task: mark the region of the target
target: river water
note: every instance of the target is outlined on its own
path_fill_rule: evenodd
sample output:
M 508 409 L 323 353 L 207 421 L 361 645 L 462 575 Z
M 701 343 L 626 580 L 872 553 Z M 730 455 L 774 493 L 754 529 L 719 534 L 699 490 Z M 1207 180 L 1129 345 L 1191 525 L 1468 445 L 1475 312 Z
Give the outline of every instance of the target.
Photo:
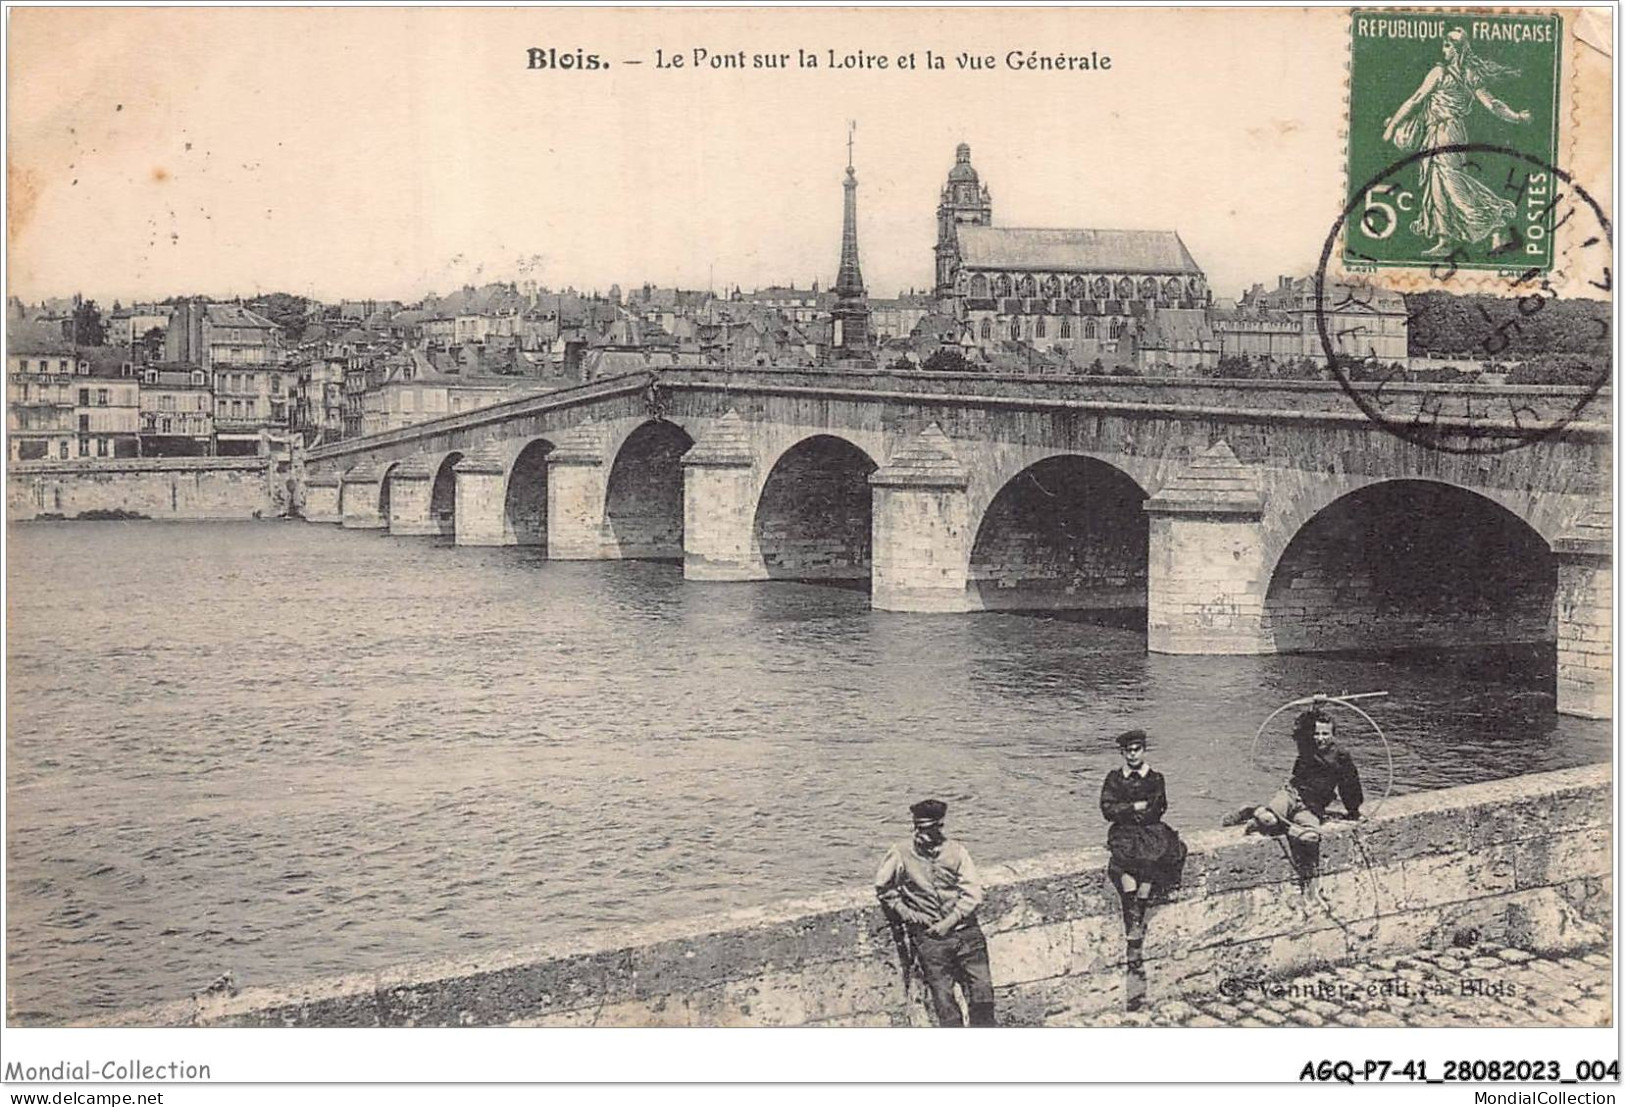
M 535 549 L 477 549 L 299 523 L 32 523 L 9 528 L 7 855 L 9 997 L 13 1021 L 55 1022 L 192 994 L 228 970 L 245 987 L 592 934 L 607 926 L 693 915 L 867 883 L 885 843 L 907 834 L 907 803 L 930 794 L 950 801 L 950 827 L 984 863 L 1103 842 L 1098 783 L 1118 760 L 1110 737 L 1134 725 L 1152 732 L 1152 761 L 1169 777 L 1172 826 L 1205 828 L 1243 799 L 1266 797 L 1291 763 L 1285 715 L 1250 761 L 1254 729 L 1281 701 L 1318 690 L 1392 692 L 1372 708 L 1393 743 L 1397 793 L 1608 759 L 1609 724 L 1556 717 L 1549 692 L 1552 654 L 1510 659 L 1490 653 L 1409 659 L 1166 657 L 1145 654 L 1143 632 L 1033 615 L 918 616 L 870 613 L 863 592 L 791 583 L 692 584 L 669 563 L 548 563 Z M 1381 742 L 1350 716 L 1342 732 L 1379 797 L 1387 784 Z

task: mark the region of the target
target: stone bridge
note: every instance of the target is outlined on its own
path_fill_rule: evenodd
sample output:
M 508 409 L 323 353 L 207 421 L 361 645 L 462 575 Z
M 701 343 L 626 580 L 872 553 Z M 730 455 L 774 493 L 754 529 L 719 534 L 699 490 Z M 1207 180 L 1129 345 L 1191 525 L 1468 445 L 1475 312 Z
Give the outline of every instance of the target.
M 1259 653 L 1556 642 L 1558 710 L 1603 718 L 1611 712 L 1611 436 L 1606 391 L 1555 435 L 1525 443 L 1522 430 L 1573 412 L 1585 389 L 1365 385 L 1394 420 L 1424 419 L 1447 446 L 1507 448 L 1495 453 L 1418 444 L 1367 417 L 1337 382 L 1258 382 L 1100 378 L 1066 381 L 946 374 L 669 370 L 619 377 L 315 449 L 304 459 L 303 510 L 306 519 L 412 535 L 450 535 L 458 545 L 536 544 L 556 559 L 648 558 L 681 561 L 686 579 L 716 581 L 781 579 L 868 582 L 874 609 L 917 612 L 1029 609 L 1096 610 L 1145 619 L 1149 650 L 1174 653 Z

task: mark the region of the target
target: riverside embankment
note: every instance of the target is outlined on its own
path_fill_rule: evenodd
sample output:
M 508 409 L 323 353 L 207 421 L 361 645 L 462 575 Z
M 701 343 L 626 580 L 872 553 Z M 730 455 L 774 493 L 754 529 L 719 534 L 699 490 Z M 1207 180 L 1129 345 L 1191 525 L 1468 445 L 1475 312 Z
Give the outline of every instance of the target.
M 1598 765 L 1392 798 L 1366 823 L 1330 825 L 1317 878 L 1301 884 L 1276 842 L 1226 830 L 1192 832 L 1184 885 L 1169 903 L 1153 909 L 1143 955 L 1147 1000 L 1213 992 L 1227 981 L 1294 974 L 1307 968 L 1481 942 L 1554 952 L 1611 947 L 1611 767 Z M 700 920 L 633 928 L 585 946 L 542 946 L 498 956 L 411 966 L 128 1010 L 101 1021 L 126 1025 L 340 1026 L 451 1025 L 895 1025 L 909 1021 L 891 940 L 867 890 L 856 889 Z M 1079 1024 L 1120 1011 L 1128 984 L 1117 906 L 1103 878 L 1104 852 L 1088 849 L 988 867 L 989 894 L 982 913 L 1005 1020 L 1036 1023 L 1061 995 Z

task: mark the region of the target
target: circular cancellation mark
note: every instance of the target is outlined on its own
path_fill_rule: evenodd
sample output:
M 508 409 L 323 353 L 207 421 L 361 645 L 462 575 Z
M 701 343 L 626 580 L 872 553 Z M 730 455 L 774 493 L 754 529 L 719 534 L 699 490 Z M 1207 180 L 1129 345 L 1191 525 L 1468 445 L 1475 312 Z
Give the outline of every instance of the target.
M 1607 256 L 1601 281 L 1586 282 L 1600 293 L 1612 293 L 1612 227 L 1596 200 L 1565 171 L 1515 149 L 1483 144 L 1458 144 L 1417 151 L 1391 165 L 1358 189 L 1327 235 L 1315 276 L 1314 320 L 1327 363 L 1348 396 L 1377 425 L 1403 439 L 1436 451 L 1469 454 L 1504 453 L 1560 435 L 1605 388 L 1611 376 L 1611 356 L 1583 358 L 1581 393 L 1550 397 L 1561 405 L 1541 412 L 1531 407 L 1531 395 L 1468 396 L 1464 412 L 1446 413 L 1442 394 L 1401 406 L 1384 390 L 1394 374 L 1379 375 L 1363 388 L 1354 379 L 1369 361 L 1341 350 L 1340 340 L 1361 330 L 1337 324 L 1371 302 L 1359 299 L 1360 283 L 1346 278 L 1334 284 L 1327 281 L 1327 268 L 1362 197 L 1431 156 L 1496 154 L 1530 166 L 1516 187 L 1522 194 L 1535 174 L 1544 173 L 1557 183 L 1547 204 L 1551 216 L 1550 234 L 1576 220 L 1580 224 L 1569 232 L 1580 250 L 1602 250 Z M 1505 259 L 1500 278 L 1506 290 L 1500 299 L 1473 301 L 1478 345 L 1487 361 L 1510 347 L 1529 319 L 1546 309 L 1559 297 L 1542 268 L 1518 269 L 1518 240 L 1470 259 L 1479 264 Z M 1436 289 L 1447 292 L 1469 255 L 1459 246 L 1428 264 Z M 1471 273 L 1476 289 L 1460 291 L 1482 291 L 1487 272 L 1478 268 Z M 1598 339 L 1607 339 L 1607 320 L 1590 323 L 1603 329 Z M 1595 231 L 1580 229 L 1594 220 Z M 1475 411 L 1473 399 L 1484 401 Z

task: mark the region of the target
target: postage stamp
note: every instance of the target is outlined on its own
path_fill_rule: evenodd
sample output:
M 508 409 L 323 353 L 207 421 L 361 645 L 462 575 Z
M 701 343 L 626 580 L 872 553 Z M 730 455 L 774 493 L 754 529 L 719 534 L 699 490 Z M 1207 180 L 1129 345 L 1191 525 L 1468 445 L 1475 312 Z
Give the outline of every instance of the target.
M 1560 183 L 1544 168 L 1558 163 L 1563 14 L 1359 10 L 1352 14 L 1347 163 L 1349 218 L 1343 240 L 1343 263 L 1347 270 L 1448 265 L 1454 270 L 1551 271 Z

